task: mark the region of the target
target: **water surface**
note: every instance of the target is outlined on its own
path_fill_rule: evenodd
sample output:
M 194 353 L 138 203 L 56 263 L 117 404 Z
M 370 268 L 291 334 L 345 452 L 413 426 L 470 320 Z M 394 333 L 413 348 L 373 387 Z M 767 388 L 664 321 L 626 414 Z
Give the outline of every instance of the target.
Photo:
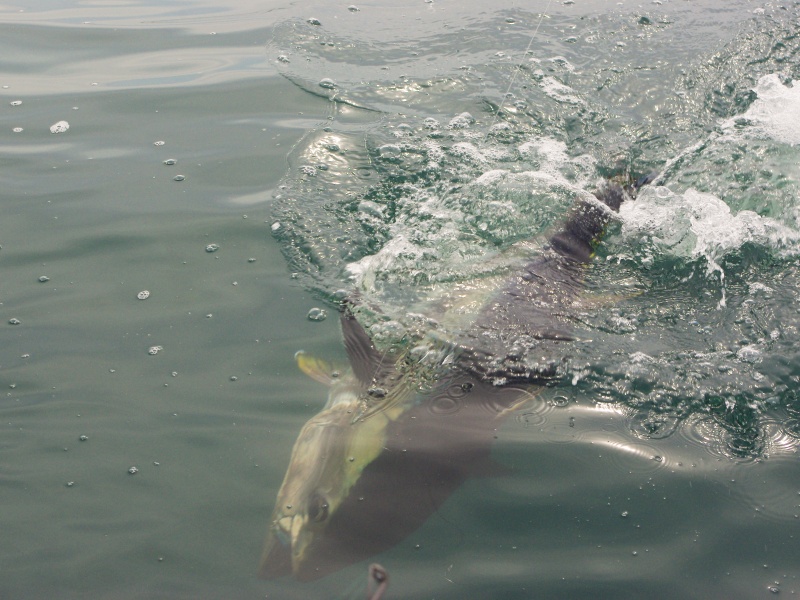
M 797 294 L 798 186 L 797 5 L 746 2 L 559 2 L 537 4 L 418 2 L 384 5 L 172 2 L 160 5 L 45 2 L 0 10 L 0 182 L 0 382 L 3 386 L 0 485 L 3 501 L 0 596 L 12 598 L 362 598 L 368 565 L 361 563 L 315 583 L 258 580 L 254 575 L 273 502 L 300 425 L 322 406 L 326 390 L 297 371 L 292 355 L 300 349 L 343 361 L 337 320 L 309 321 L 308 309 L 321 306 L 334 316 L 337 291 L 357 289 L 402 328 L 411 312 L 439 310 L 455 290 L 485 295 L 516 259 L 521 243 L 543 239 L 578 195 L 619 170 L 660 173 L 660 180 L 621 213 L 586 278 L 590 299 L 576 324 L 584 341 L 573 349 L 561 383 L 506 423 L 492 453 L 508 474 L 467 482 L 417 533 L 377 558 L 391 573 L 390 598 L 752 598 L 798 590 L 797 520 L 800 508 Z M 441 335 L 459 335 L 464 321 L 442 319 Z M 62 120 L 70 129 L 54 135 L 49 128 Z

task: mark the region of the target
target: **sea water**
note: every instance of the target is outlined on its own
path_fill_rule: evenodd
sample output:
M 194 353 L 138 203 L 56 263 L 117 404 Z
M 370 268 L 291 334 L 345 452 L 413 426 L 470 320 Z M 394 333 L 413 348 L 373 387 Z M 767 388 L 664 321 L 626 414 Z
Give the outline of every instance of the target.
M 498 432 L 493 454 L 504 475 L 468 481 L 422 528 L 377 558 L 390 574 L 389 598 L 755 598 L 799 592 L 800 436 L 798 318 L 798 7 L 795 3 L 571 1 L 533 4 L 426 1 L 357 4 L 216 3 L 197 1 L 160 4 L 84 4 L 54 1 L 0 8 L 0 182 L 0 382 L 2 389 L 0 596 L 11 598 L 363 598 L 368 563 L 355 565 L 315 583 L 257 580 L 255 572 L 273 503 L 300 426 L 323 405 L 326 390 L 297 371 L 292 355 L 299 349 L 343 364 L 336 312 L 340 299 L 356 293 L 377 310 L 368 324 L 378 343 L 399 343 L 422 322 L 439 338 L 456 338 L 513 267 L 537 253 L 576 198 L 586 197 L 609 177 L 657 176 L 610 226 L 585 279 L 586 299 L 571 318 L 578 340 L 570 349 L 562 381 L 517 411 Z

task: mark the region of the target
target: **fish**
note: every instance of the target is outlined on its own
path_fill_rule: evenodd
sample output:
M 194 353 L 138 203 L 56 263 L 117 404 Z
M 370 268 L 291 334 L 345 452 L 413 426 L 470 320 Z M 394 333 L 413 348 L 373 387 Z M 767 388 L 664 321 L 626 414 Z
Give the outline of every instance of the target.
M 328 399 L 322 410 L 306 422 L 297 437 L 269 524 L 257 574 L 266 580 L 291 575 L 299 581 L 312 581 L 390 549 L 418 529 L 467 478 L 498 472 L 490 457 L 492 443 L 505 418 L 559 378 L 559 364 L 573 338 L 569 328 L 569 308 L 580 297 L 584 267 L 590 262 L 599 241 L 623 201 L 652 179 L 651 175 L 624 186 L 610 181 L 594 194 L 578 198 L 560 228 L 550 237 L 544 251 L 508 278 L 453 347 L 433 352 L 437 360 L 425 361 L 404 347 L 380 351 L 356 317 L 357 300 L 346 301 L 339 317 L 349 366 L 342 370 L 302 352 L 295 355 L 300 370 L 329 388 Z M 547 346 L 553 358 L 530 365 L 523 358 L 520 340 Z

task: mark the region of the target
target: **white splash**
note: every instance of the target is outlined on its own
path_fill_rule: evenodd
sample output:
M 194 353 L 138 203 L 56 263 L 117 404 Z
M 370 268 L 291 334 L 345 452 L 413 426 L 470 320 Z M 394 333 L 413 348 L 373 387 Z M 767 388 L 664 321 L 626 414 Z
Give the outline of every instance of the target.
M 758 97 L 744 114 L 722 122 L 723 131 L 734 136 L 739 133 L 759 138 L 769 138 L 792 146 L 800 144 L 800 86 L 792 82 L 790 86 L 784 85 L 778 75 L 773 73 L 760 78 L 754 90 Z
M 706 261 L 709 275 L 717 274 L 723 286 L 723 297 L 720 304 L 724 306 L 724 271 L 719 262 L 725 255 L 740 248 L 748 242 L 776 250 L 780 254 L 794 255 L 800 251 L 800 233 L 769 217 L 763 217 L 752 211 L 746 210 L 733 214 L 729 206 L 716 196 L 690 189 L 683 194 L 678 194 L 663 186 L 653 186 L 642 189 L 636 201 L 623 204 L 619 213 L 623 222 L 622 235 L 633 240 L 647 239 L 663 254 L 693 259 L 701 258 Z

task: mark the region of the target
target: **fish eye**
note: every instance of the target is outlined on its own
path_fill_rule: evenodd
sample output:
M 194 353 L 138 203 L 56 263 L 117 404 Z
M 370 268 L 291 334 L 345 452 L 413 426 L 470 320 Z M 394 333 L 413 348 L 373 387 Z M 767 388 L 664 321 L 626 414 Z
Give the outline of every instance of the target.
M 329 512 L 329 506 L 327 501 L 321 494 L 314 494 L 310 500 L 308 507 L 308 517 L 315 522 L 323 522 L 328 518 Z

